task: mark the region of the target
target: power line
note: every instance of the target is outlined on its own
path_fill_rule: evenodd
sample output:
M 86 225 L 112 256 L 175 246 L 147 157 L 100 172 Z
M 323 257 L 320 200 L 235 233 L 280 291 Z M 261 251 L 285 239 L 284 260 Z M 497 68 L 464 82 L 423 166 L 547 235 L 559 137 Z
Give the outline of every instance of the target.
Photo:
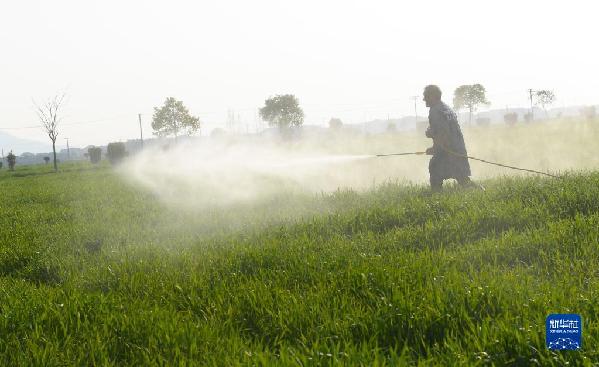
M 339 107 L 330 109 L 328 113 L 330 114 L 359 111 L 366 111 L 380 109 L 387 107 L 400 99 L 396 98 L 384 100 L 361 103 L 351 103 L 325 104 L 329 107 Z M 129 114 L 120 115 L 101 119 L 85 121 L 80 121 L 60 124 L 62 127 L 101 123 L 108 123 L 124 117 L 129 116 Z M 0 130 L 22 130 L 43 128 L 42 125 L 37 124 L 36 125 L 5 127 L 0 127 Z M 220 114 L 227 115 L 221 111 L 206 111 L 197 113 L 198 116 L 216 115 Z M 536 92 L 532 89 L 528 89 L 530 101 L 531 117 L 534 112 L 533 107 L 533 93 Z M 413 96 L 410 98 L 414 100 L 414 108 L 415 116 L 418 117 L 417 102 L 418 96 Z M 241 111 L 255 111 L 256 107 L 248 108 L 234 109 L 238 112 Z M 303 106 L 312 108 L 321 106 L 323 105 L 309 104 L 304 104 Z M 204 122 L 204 124 L 216 124 L 218 123 Z M 506 91 L 502 92 L 498 93 L 512 93 Z M 347 108 L 342 107 L 347 106 Z

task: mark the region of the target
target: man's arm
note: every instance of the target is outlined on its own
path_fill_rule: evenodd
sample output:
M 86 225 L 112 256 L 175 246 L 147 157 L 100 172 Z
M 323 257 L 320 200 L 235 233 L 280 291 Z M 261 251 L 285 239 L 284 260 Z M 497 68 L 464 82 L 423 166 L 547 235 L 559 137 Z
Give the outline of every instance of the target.
M 429 126 L 425 132 L 426 137 L 431 138 L 433 138 L 432 131 L 430 124 L 430 123 L 429 121 Z
M 429 127 L 426 132 L 426 136 L 433 139 L 433 147 L 428 149 L 432 150 L 431 151 L 430 155 L 440 150 L 445 150 L 450 147 L 449 125 L 444 116 L 440 111 L 435 109 L 431 111 L 429 118 Z M 427 148 L 427 155 L 429 151 Z

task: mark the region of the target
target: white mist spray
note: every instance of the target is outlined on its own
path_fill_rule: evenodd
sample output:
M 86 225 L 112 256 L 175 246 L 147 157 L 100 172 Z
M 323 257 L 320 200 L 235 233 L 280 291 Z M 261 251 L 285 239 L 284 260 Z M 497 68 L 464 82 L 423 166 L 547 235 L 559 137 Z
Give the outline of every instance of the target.
M 214 138 L 182 142 L 165 149 L 159 146 L 152 147 L 133 157 L 120 170 L 136 184 L 148 189 L 163 200 L 177 205 L 201 208 L 207 205 L 226 206 L 237 203 L 245 203 L 293 192 L 311 193 L 326 192 L 347 188 L 358 190 L 367 189 L 388 181 L 396 182 L 427 183 L 429 156 L 373 157 L 377 154 L 422 151 L 432 143 L 422 132 L 413 131 L 400 134 L 387 134 L 367 136 L 354 133 L 325 133 L 294 140 L 281 140 L 255 136 Z M 552 172 L 574 169 L 599 167 L 599 157 L 590 149 L 599 138 L 599 124 L 575 121 L 539 123 L 511 127 L 503 125 L 463 129 L 469 155 L 520 167 Z M 503 175 L 523 174 L 520 172 L 472 161 L 473 180 Z

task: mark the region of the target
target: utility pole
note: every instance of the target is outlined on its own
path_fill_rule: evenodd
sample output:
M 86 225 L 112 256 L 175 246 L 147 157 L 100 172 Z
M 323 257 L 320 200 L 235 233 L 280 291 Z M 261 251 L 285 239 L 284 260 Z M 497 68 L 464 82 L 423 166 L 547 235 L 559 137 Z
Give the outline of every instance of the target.
M 234 113 L 232 109 L 228 109 L 227 112 L 226 129 L 231 133 L 233 133 L 235 122 L 235 118 Z
M 255 131 L 254 131 L 257 135 L 258 131 L 258 119 L 257 114 L 258 113 L 254 112 L 254 125 Z
M 143 132 L 142 125 L 141 114 L 138 114 L 139 125 L 140 129 L 141 148 L 143 149 L 143 144 L 144 146 L 143 139 Z
M 69 138 L 65 138 L 65 139 L 67 143 L 67 150 L 68 160 L 72 159 L 71 158 L 70 153 L 69 141 Z
M 418 122 L 417 106 L 417 102 L 419 98 L 419 96 L 413 96 L 411 97 L 414 101 L 415 118 L 416 123 L 417 122 Z
M 528 89 L 529 93 L 530 103 L 530 107 L 531 121 L 535 120 L 534 119 L 533 101 L 533 89 Z

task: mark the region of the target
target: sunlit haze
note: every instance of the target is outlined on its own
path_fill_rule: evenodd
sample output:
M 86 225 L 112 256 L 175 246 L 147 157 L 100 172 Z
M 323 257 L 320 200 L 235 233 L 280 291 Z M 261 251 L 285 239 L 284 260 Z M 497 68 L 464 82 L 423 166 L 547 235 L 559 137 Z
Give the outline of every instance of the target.
M 527 88 L 554 90 L 557 98 L 555 107 L 598 103 L 598 86 L 596 29 L 597 5 L 589 1 L 429 1 L 425 2 L 371 1 L 228 1 L 202 2 L 180 1 L 116 1 L 88 2 L 62 0 L 5 2 L 0 12 L 0 41 L 3 49 L 0 59 L 0 132 L 43 142 L 48 141 L 34 113 L 31 100 L 42 101 L 62 90 L 69 96 L 58 142 L 61 146 L 67 136 L 74 147 L 137 138 L 139 134 L 137 115 L 141 112 L 146 136 L 151 136 L 150 124 L 153 107 L 161 105 L 166 97 L 172 96 L 183 101 L 192 114 L 199 116 L 203 124 L 201 134 L 208 134 L 213 128 L 224 127 L 228 111 L 232 109 L 248 132 L 266 126 L 257 122 L 257 110 L 269 96 L 281 93 L 295 93 L 306 114 L 306 125 L 325 125 L 331 117 L 339 117 L 346 123 L 357 123 L 379 118 L 414 115 L 413 96 L 420 95 L 425 84 L 438 83 L 450 103 L 453 90 L 460 84 L 483 83 L 494 108 L 528 106 Z M 418 114 L 426 114 L 425 105 L 418 99 Z

